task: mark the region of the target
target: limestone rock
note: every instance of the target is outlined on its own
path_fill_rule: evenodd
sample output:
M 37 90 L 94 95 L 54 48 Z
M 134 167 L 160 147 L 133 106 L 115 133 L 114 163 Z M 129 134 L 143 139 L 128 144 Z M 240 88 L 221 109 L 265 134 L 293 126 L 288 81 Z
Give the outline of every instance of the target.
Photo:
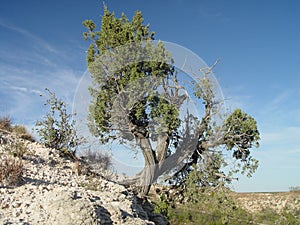
M 107 225 L 117 224 L 140 225 L 169 224 L 166 220 L 160 219 L 164 217 L 157 215 L 156 216 L 141 204 L 136 202 L 135 196 L 128 190 L 124 187 L 104 179 L 96 175 L 91 176 L 86 173 L 75 173 L 73 161 L 61 158 L 56 150 L 46 148 L 37 143 L 26 143 L 29 149 L 29 153 L 24 155 L 23 162 L 25 169 L 22 182 L 15 187 L 0 185 L 0 224 L 24 224 L 38 225 L 42 224 L 62 225 L 92 225 L 96 224 Z M 0 154 L 5 154 L 2 147 L 9 141 L 13 139 L 0 131 L 1 142 L 0 145 Z M 156 223 L 149 220 L 156 217 Z

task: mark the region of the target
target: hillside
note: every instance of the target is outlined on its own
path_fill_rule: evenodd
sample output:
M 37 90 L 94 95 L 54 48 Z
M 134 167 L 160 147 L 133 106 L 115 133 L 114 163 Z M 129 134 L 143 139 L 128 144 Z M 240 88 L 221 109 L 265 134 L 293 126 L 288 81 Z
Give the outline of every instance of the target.
M 170 224 L 163 216 L 153 213 L 153 207 L 148 199 L 141 199 L 136 196 L 133 191 L 104 178 L 102 175 L 104 171 L 100 173 L 96 172 L 85 160 L 76 161 L 60 157 L 57 150 L 46 148 L 39 144 L 23 140 L 17 138 L 9 132 L 0 130 L 0 169 L 4 168 L 6 160 L 18 159 L 8 155 L 22 155 L 21 159 L 16 161 L 22 163 L 23 167 L 23 173 L 20 179 L 15 181 L 15 185 L 10 184 L 13 177 L 6 176 L 2 169 L 0 176 L 0 224 L 55 224 L 64 224 L 68 225 L 85 224 L 102 224 L 106 225 L 115 224 L 133 224 L 137 225 L 148 224 Z M 249 213 L 257 214 L 265 210 L 272 214 L 273 212 L 280 213 L 287 210 L 295 212 L 300 212 L 300 191 L 294 192 L 270 193 L 233 193 L 234 198 L 238 201 L 239 205 Z M 153 200 L 159 200 L 160 197 L 155 190 L 160 186 L 156 186 L 150 193 Z M 199 214 L 199 209 L 194 208 L 191 212 Z M 266 224 L 270 224 L 266 218 Z M 168 188 L 164 190 L 168 192 Z
M 248 211 L 254 213 L 261 211 L 265 209 L 269 209 L 273 210 L 278 213 L 282 212 L 284 210 L 300 210 L 300 192 L 298 191 L 294 191 L 292 192 L 285 192 L 263 193 L 235 193 L 236 199 L 240 202 L 242 207 Z
M 29 150 L 25 152 L 21 160 L 24 168 L 22 179 L 18 181 L 17 185 L 8 185 L 10 178 L 0 174 L 0 224 L 62 224 L 66 225 L 103 224 L 107 225 L 112 224 L 144 225 L 145 224 L 169 224 L 161 215 L 152 213 L 152 207 L 149 202 L 138 198 L 129 190 L 124 187 L 109 181 L 105 179 L 98 174 L 93 172 L 83 161 L 79 164 L 69 159 L 61 158 L 56 150 L 46 148 L 37 143 L 33 143 L 22 140 L 18 142 Z M 7 146 L 12 147 L 12 143 L 18 141 L 13 135 L 2 131 L 0 134 L 1 139 L 0 146 L 0 163 L 3 167 L 3 163 L 7 158 Z

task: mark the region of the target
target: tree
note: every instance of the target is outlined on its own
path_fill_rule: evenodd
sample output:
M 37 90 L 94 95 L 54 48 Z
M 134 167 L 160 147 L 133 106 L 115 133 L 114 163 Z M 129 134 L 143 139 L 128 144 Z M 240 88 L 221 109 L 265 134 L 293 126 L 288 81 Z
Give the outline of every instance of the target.
M 133 178 L 126 180 L 126 184 L 138 184 L 141 188 L 141 193 L 147 194 L 152 183 L 163 174 L 175 172 L 171 178 L 181 184 L 185 183 L 185 178 L 192 170 L 194 164 L 203 163 L 203 155 L 213 151 L 220 146 L 233 151 L 233 157 L 244 162 L 244 169 L 254 168 L 251 162 L 250 149 L 259 139 L 259 133 L 254 119 L 240 110 L 236 110 L 218 127 L 214 122 L 212 117 L 218 113 L 218 106 L 223 103 L 216 100 L 213 90 L 213 85 L 210 78 L 212 68 L 201 68 L 202 78 L 196 82 L 191 82 L 194 90 L 194 96 L 203 106 L 204 112 L 201 118 L 189 112 L 187 105 L 188 96 L 185 87 L 179 82 L 181 75 L 173 65 L 173 60 L 162 42 L 153 43 L 155 33 L 150 31 L 149 25 L 144 25 L 141 12 L 136 12 L 131 21 L 123 14 L 119 19 L 105 7 L 101 27 L 97 32 L 95 22 L 88 20 L 82 23 L 89 31 L 84 33 L 84 39 L 90 41 L 90 45 L 87 51 L 87 59 L 88 67 L 94 82 L 90 90 L 92 100 L 89 112 L 89 123 L 91 132 L 98 137 L 100 142 L 104 143 L 116 141 L 130 143 L 137 150 L 141 150 L 145 161 L 144 169 Z M 182 115 L 182 108 L 186 109 L 186 114 Z

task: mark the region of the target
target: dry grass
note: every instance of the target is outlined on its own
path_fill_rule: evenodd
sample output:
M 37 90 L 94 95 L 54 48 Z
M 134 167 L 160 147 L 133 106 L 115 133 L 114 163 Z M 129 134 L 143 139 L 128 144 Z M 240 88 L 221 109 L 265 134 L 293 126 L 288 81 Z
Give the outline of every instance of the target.
M 1 116 L 0 119 L 0 129 L 11 132 L 12 128 L 12 119 L 8 116 Z
M 0 117 L 0 130 L 9 132 L 14 134 L 18 137 L 32 142 L 35 141 L 34 137 L 29 133 L 25 127 L 26 126 L 20 125 L 13 125 L 12 120 L 9 116 L 3 115 L 1 116 Z
M 34 137 L 26 130 L 25 126 L 21 125 L 16 125 L 12 127 L 12 132 L 17 135 L 17 136 L 21 138 L 32 142 L 35 141 Z
M 24 169 L 22 160 L 16 157 L 15 157 L 8 155 L 1 155 L 0 158 L 0 184 L 6 186 L 16 185 L 22 180 L 23 174 Z

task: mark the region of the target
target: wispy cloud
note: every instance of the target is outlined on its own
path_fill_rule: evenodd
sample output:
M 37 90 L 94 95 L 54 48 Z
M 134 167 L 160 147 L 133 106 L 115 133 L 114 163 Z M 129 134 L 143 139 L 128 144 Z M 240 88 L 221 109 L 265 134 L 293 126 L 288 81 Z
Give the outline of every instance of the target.
M 295 147 L 288 150 L 288 154 L 294 155 L 298 155 L 298 157 L 294 157 L 295 161 L 296 160 L 300 158 L 300 145 L 296 145 Z M 299 164 L 298 166 L 299 161 L 298 160 L 297 166 L 299 169 Z
M 213 8 L 208 4 L 204 3 L 200 3 L 200 4 L 197 10 L 198 14 L 201 15 L 202 18 L 211 20 L 211 19 L 224 23 L 226 23 L 230 21 L 230 18 L 226 15 L 224 14 L 221 6 L 218 8 Z
M 20 123 L 31 124 L 43 115 L 45 101 L 48 96 L 45 93 L 45 88 L 49 88 L 50 90 L 55 92 L 57 96 L 67 102 L 71 110 L 73 98 L 80 75 L 80 73 L 75 71 L 64 69 L 48 71 L 47 72 L 41 71 L 32 72 L 29 77 L 23 74 L 14 74 L 14 76 L 4 76 L 0 74 L 1 78 L 6 80 L 5 82 L 1 82 L 0 87 L 0 94 L 2 101 L 0 101 L 0 106 L 7 109 L 7 112 Z
M 226 105 L 229 109 L 231 111 L 237 108 L 240 108 L 246 111 L 248 111 L 253 105 L 253 95 L 244 91 L 248 89 L 245 85 L 241 84 L 230 88 L 230 90 L 227 88 L 223 88 L 223 92 L 226 100 Z
M 264 126 L 267 126 L 279 129 L 282 127 L 300 126 L 300 96 L 298 88 L 288 88 L 290 89 L 272 91 L 276 94 L 272 94 L 271 96 L 264 96 L 265 102 L 261 103 L 257 110 L 261 118 L 263 118 L 262 123 L 264 123 Z
M 235 185 L 240 190 L 246 191 L 250 190 L 265 189 L 269 191 L 287 190 L 289 186 L 299 183 L 298 175 L 300 171 L 299 161 L 300 155 L 300 94 L 299 89 L 295 88 L 272 87 L 266 88 L 265 93 L 256 93 L 255 90 L 250 90 L 242 86 L 237 86 L 230 90 L 228 105 L 240 107 L 256 119 L 258 123 L 258 128 L 261 136 L 260 147 L 252 150 L 252 155 L 259 160 L 259 167 L 257 172 L 251 180 L 245 180 L 241 176 L 239 184 Z M 252 183 L 256 185 L 261 183 L 260 187 L 255 186 L 251 187 Z M 277 180 L 282 182 L 275 183 Z
M 262 143 L 265 145 L 277 144 L 278 145 L 282 144 L 282 145 L 286 144 L 287 145 L 292 143 L 295 145 L 299 145 L 300 147 L 300 127 L 292 126 L 289 127 L 273 129 L 269 127 L 270 128 L 267 128 L 272 130 L 267 130 L 261 134 Z
M 44 93 L 39 90 L 34 89 L 30 89 L 26 87 L 11 86 L 10 88 L 13 90 L 25 93 L 31 93 L 39 95 L 41 95 Z
M 266 106 L 266 107 L 268 110 L 269 111 L 273 111 L 281 108 L 286 102 L 290 100 L 294 92 L 294 91 L 290 89 L 291 90 L 284 90 L 280 92 L 271 99 Z
M 40 47 L 47 50 L 48 51 L 54 53 L 58 53 L 58 51 L 52 46 L 44 40 L 33 34 L 27 30 L 26 30 L 8 22 L 6 22 L 2 19 L 0 17 L 0 26 L 4 28 L 9 29 L 9 30 L 17 32 L 22 35 L 30 39 Z
M 29 31 L 7 22 L 0 19 L 0 28 L 11 30 L 11 35 L 27 41 L 20 43 L 15 47 L 16 42 L 6 39 L 2 39 L 0 54 L 0 110 L 3 109 L 20 123 L 30 126 L 39 118 L 43 115 L 44 109 L 45 96 L 41 97 L 45 92 L 45 88 L 49 88 L 50 90 L 55 92 L 58 97 L 63 99 L 71 107 L 77 84 L 81 76 L 81 71 L 74 70 L 71 65 L 67 64 L 61 54 L 65 50 L 58 50 L 46 41 Z

